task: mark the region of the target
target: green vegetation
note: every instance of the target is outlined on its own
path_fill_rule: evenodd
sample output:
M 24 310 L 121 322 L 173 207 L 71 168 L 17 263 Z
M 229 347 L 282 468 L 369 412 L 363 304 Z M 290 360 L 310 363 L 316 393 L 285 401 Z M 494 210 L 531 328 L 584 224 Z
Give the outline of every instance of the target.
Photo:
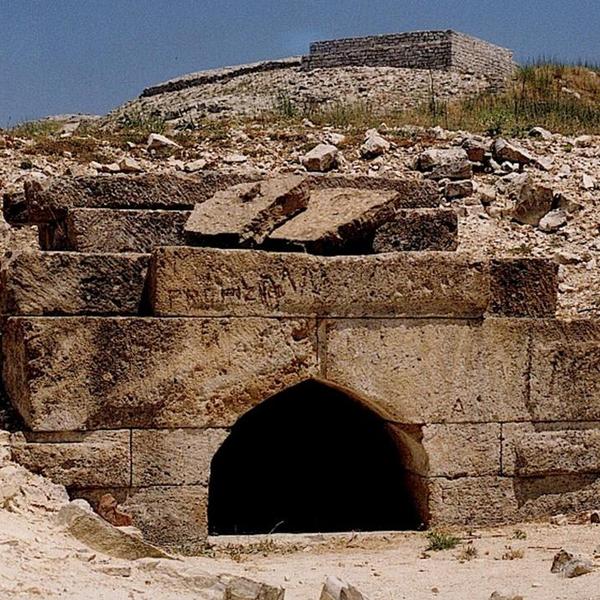
M 460 538 L 448 532 L 437 530 L 430 530 L 426 535 L 429 544 L 425 551 L 439 551 L 453 549 L 461 542 Z
M 582 133 L 600 133 L 600 67 L 592 65 L 567 65 L 544 60 L 520 67 L 511 82 L 503 92 L 497 93 L 487 91 L 473 97 L 446 103 L 438 99 L 433 85 L 428 100 L 415 109 L 393 112 L 362 102 L 338 102 L 321 106 L 295 106 L 290 98 L 277 102 L 274 112 L 276 117 L 287 119 L 308 118 L 318 125 L 361 128 L 375 126 L 384 120 L 389 127 L 400 127 L 405 125 L 438 126 L 454 130 L 461 129 L 493 135 L 522 135 L 535 126 L 544 127 L 552 131 L 568 135 Z

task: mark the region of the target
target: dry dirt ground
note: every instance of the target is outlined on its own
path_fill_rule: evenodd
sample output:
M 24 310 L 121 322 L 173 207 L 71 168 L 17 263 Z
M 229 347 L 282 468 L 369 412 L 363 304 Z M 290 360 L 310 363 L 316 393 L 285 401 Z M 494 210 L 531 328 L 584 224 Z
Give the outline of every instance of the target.
M 553 557 L 560 548 L 568 547 L 591 557 L 596 554 L 595 563 L 600 565 L 600 525 L 577 525 L 555 526 L 547 524 L 528 524 L 503 528 L 456 532 L 464 541 L 452 550 L 423 553 L 428 543 L 423 533 L 361 534 L 337 536 L 314 536 L 301 541 L 275 537 L 275 546 L 291 544 L 298 550 L 289 554 L 273 552 L 262 554 L 258 552 L 237 557 L 238 562 L 222 558 L 218 562 L 224 570 L 285 587 L 287 600 L 316 599 L 325 576 L 333 575 L 351 582 L 372 600 L 429 600 L 438 598 L 445 600 L 487 600 L 495 590 L 505 594 L 520 594 L 527 600 L 600 600 L 600 570 L 574 579 L 565 579 L 550 572 Z M 477 558 L 464 560 L 464 548 L 471 545 L 477 550 Z M 224 539 L 218 545 L 228 544 Z M 191 559 L 202 562 L 206 559 Z

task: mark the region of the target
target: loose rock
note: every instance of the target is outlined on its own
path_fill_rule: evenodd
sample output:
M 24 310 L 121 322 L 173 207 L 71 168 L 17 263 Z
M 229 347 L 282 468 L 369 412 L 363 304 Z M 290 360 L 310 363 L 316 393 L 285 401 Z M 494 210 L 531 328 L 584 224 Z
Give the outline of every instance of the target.
M 371 159 L 382 155 L 390 149 L 390 143 L 379 134 L 377 130 L 372 129 L 372 130 L 367 131 L 365 141 L 360 150 L 361 156 L 366 159 Z
M 587 574 L 593 571 L 593 566 L 591 561 L 564 549 L 562 549 L 555 555 L 550 572 L 560 574 L 568 579 Z
M 462 148 L 452 148 L 450 149 L 429 149 L 423 152 L 419 157 L 417 163 L 417 168 L 422 171 L 427 173 L 430 178 L 436 180 L 447 178 L 453 180 L 459 180 L 470 179 L 472 176 L 472 166 L 468 159 L 467 152 Z
M 322 589 L 320 600 L 369 600 L 359 590 L 350 584 L 336 577 L 328 577 Z
M 539 223 L 539 229 L 546 233 L 550 233 L 555 232 L 562 227 L 567 224 L 567 216 L 564 210 L 560 209 L 557 209 L 550 212 L 543 217 L 541 219 Z
M 182 147 L 175 142 L 163 135 L 155 133 L 151 133 L 148 138 L 147 143 L 147 148 L 150 150 L 155 150 L 159 149 L 168 148 L 177 149 Z
M 320 144 L 308 152 L 302 159 L 302 163 L 308 171 L 319 172 L 325 172 L 331 170 L 337 166 L 339 152 L 337 148 L 330 144 Z

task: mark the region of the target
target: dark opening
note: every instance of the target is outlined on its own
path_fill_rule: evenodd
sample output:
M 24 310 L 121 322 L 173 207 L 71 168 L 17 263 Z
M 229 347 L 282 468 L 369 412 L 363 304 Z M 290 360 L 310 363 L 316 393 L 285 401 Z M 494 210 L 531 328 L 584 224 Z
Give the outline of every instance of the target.
M 421 523 L 411 491 L 407 485 L 398 442 L 380 417 L 347 395 L 316 381 L 307 381 L 274 396 L 241 417 L 212 461 L 208 506 L 209 532 L 214 535 L 241 534 L 401 530 L 418 528 Z

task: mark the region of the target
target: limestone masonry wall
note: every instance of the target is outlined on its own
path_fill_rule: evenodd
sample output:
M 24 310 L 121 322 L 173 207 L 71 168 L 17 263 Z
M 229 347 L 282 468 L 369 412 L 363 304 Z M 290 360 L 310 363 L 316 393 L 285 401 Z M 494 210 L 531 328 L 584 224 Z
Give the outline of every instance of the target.
M 1 281 L 3 386 L 28 430 L 12 434 L 12 452 L 17 461 L 67 487 L 72 497 L 84 497 L 94 505 L 103 494 L 112 493 L 150 540 L 171 546 L 201 543 L 207 537 L 211 461 L 241 417 L 276 394 L 311 381 L 344 393 L 375 413 L 394 434 L 423 523 L 475 525 L 505 523 L 596 507 L 600 482 L 600 321 L 559 321 L 555 316 L 559 269 L 551 260 L 524 258 L 475 260 L 458 252 L 398 252 L 327 256 L 252 248 L 189 247 L 183 231 L 173 235 L 173 220 L 163 218 L 189 208 L 214 214 L 216 197 L 226 214 L 243 207 L 243 217 L 256 224 L 255 213 L 279 214 L 286 185 L 297 192 L 297 181 L 288 179 L 277 187 L 243 183 L 221 195 L 212 193 L 231 184 L 229 177 L 213 173 L 193 177 L 165 176 L 159 182 L 149 175 L 56 180 L 44 189 L 28 189 L 23 200 L 5 203 L 5 215 L 21 222 L 44 222 L 97 211 L 106 228 L 93 227 L 79 242 L 87 251 L 42 251 L 13 258 Z M 352 201 L 368 188 L 374 199 L 410 210 L 436 214 L 437 190 L 430 182 L 335 177 L 309 181 L 308 209 L 288 215 L 290 222 L 310 213 L 310 203 L 319 200 L 320 220 L 311 220 L 311 234 L 367 235 L 366 224 L 378 222 L 370 203 L 358 215 L 341 212 L 332 193 L 329 210 L 320 191 L 339 186 Z M 125 239 L 133 231 L 137 253 L 117 253 L 107 230 Z M 139 220 L 141 211 L 155 219 L 146 239 L 127 219 Z M 376 195 L 383 188 L 396 193 Z M 255 196 L 248 202 L 249 185 Z
M 315 42 L 311 45 L 309 56 L 305 57 L 303 64 L 306 69 L 352 66 L 392 67 L 443 70 L 455 70 L 493 76 L 504 76 L 510 73 L 514 67 L 511 51 L 463 34 L 449 30 L 445 31 L 424 31 Z

